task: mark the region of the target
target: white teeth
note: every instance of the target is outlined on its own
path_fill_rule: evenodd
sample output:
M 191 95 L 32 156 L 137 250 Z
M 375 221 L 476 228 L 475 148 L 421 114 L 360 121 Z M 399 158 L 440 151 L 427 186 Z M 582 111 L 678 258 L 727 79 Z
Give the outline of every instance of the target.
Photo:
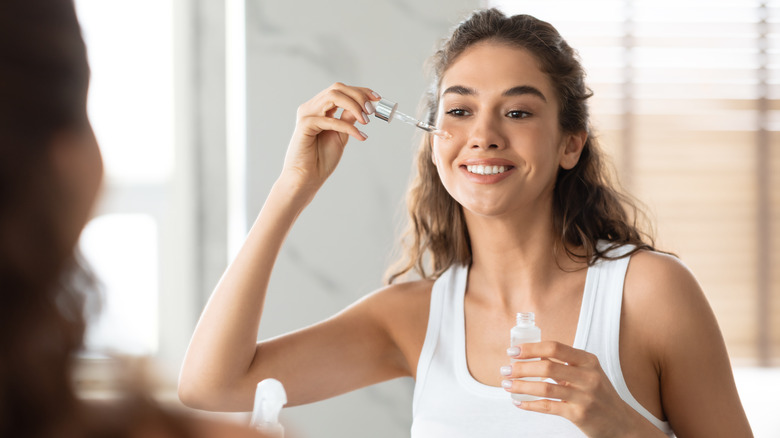
M 468 172 L 476 174 L 485 175 L 492 175 L 502 173 L 507 170 L 507 166 L 495 166 L 473 165 L 468 165 L 467 168 Z

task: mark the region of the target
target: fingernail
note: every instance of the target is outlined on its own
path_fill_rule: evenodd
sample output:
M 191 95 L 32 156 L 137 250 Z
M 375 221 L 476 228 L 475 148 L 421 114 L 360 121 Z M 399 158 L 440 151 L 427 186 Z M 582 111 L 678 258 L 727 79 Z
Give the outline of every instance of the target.
M 365 106 L 367 114 L 371 114 L 374 112 L 374 108 L 371 101 L 366 101 Z
M 510 375 L 512 370 L 511 366 L 502 366 L 500 369 L 500 373 L 505 376 L 506 376 Z
M 516 356 L 520 354 L 520 348 L 518 347 L 511 347 L 507 349 L 507 355 L 510 356 Z
M 504 389 L 510 389 L 512 386 L 512 381 L 510 380 L 503 380 L 501 383 L 501 384 Z
M 380 99 L 381 99 L 381 96 L 377 93 L 374 91 L 372 91 L 372 94 L 375 98 Z
M 370 121 L 368 115 L 366 113 L 362 113 L 362 116 L 365 123 L 369 123 Z
M 365 139 L 369 138 L 368 137 L 368 135 L 362 131 L 359 131 L 360 135 Z
M 513 404 L 518 407 L 522 405 L 522 401 L 518 400 L 512 399 Z

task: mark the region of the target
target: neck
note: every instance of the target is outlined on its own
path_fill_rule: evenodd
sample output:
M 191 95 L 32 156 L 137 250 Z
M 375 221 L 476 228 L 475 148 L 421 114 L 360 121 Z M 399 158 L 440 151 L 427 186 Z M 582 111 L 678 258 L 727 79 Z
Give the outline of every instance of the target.
M 466 219 L 472 246 L 472 263 L 469 276 L 469 293 L 476 294 L 476 298 L 498 306 L 513 309 L 523 308 L 532 309 L 551 299 L 555 299 L 555 292 L 566 273 L 582 267 L 585 263 L 575 263 L 566 254 L 564 247 L 555 234 L 552 225 L 551 205 L 547 215 L 536 211 L 532 214 L 513 214 L 502 217 L 483 217 L 466 213 Z

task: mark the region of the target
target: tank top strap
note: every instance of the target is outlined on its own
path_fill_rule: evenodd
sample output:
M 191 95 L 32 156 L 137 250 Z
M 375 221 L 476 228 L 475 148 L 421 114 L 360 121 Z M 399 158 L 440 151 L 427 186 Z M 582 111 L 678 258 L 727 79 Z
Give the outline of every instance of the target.
M 631 256 L 625 256 L 634 249 L 634 245 L 625 245 L 610 250 L 606 255 L 611 258 L 620 257 L 616 259 L 600 259 L 589 268 L 574 347 L 586 350 L 596 355 L 602 368 L 623 400 L 667 435 L 671 435 L 671 428 L 668 422 L 658 419 L 638 402 L 630 392 L 623 376 L 619 355 L 620 325 L 625 279 Z M 599 241 L 600 248 L 605 249 L 608 243 Z
M 454 317 L 447 310 L 453 306 L 450 302 L 453 298 L 449 292 L 458 286 L 454 284 L 463 273 L 467 271 L 467 267 L 453 265 L 436 280 L 432 288 L 428 321 L 425 338 L 418 362 L 413 396 L 412 413 L 416 414 L 420 399 L 425 391 L 428 374 L 432 364 L 434 355 L 439 345 L 442 330 L 442 326 L 447 324 L 444 320 Z

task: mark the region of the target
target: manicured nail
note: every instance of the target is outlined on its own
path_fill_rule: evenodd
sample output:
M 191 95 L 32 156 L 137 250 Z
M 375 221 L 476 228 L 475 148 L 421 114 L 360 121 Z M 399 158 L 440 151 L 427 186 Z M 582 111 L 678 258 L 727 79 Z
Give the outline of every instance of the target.
M 381 96 L 377 93 L 374 91 L 372 91 L 372 94 L 375 98 L 380 99 L 381 99 Z
M 364 104 L 367 114 L 371 114 L 374 112 L 374 108 L 371 101 L 366 101 L 365 106 Z
M 363 119 L 366 124 L 370 122 L 368 115 L 369 114 L 363 113 L 362 114 Z
M 511 347 L 507 349 L 507 355 L 510 356 L 516 356 L 520 354 L 520 348 L 518 347 Z
M 512 399 L 513 404 L 518 407 L 520 407 L 522 405 L 522 401 L 518 400 Z
M 368 137 L 368 135 L 362 131 L 359 131 L 360 135 L 365 139 L 369 138 Z
M 502 366 L 500 369 L 500 373 L 505 376 L 509 376 L 511 374 L 512 370 L 511 366 Z
M 510 380 L 503 380 L 501 383 L 501 384 L 504 389 L 510 389 L 512 386 L 512 381 Z

